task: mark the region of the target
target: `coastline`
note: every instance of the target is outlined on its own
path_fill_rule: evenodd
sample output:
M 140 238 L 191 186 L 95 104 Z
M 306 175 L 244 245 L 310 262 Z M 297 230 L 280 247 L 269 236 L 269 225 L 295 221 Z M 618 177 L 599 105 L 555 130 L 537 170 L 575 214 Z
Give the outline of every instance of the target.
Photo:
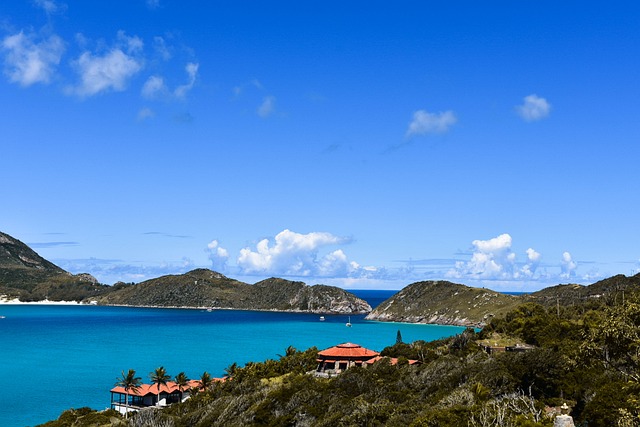
M 9 299 L 8 297 L 3 295 L 4 296 L 0 296 L 0 304 L 5 305 L 81 305 L 81 303 L 74 301 L 53 301 L 47 300 L 33 301 L 27 302 L 21 301 L 17 298 Z
M 353 315 L 362 315 L 366 316 L 368 312 L 352 313 L 322 312 L 298 310 L 270 309 L 254 309 L 226 307 L 212 307 L 202 306 L 198 307 L 190 306 L 161 306 L 139 305 L 113 304 L 102 304 L 99 306 L 107 307 L 142 308 L 149 309 L 208 310 L 263 312 L 324 315 L 338 316 Z M 5 296 L 0 296 L 0 305 L 65 305 L 69 306 L 74 305 L 91 305 L 85 303 L 74 301 L 52 301 L 46 300 L 26 302 L 20 301 L 16 298 L 10 300 Z M 443 326 L 443 327 L 452 326 L 482 328 L 476 324 L 438 323 L 430 323 L 422 321 L 417 321 L 413 322 L 405 320 L 369 319 L 363 318 L 364 321 L 371 322 L 416 325 Z

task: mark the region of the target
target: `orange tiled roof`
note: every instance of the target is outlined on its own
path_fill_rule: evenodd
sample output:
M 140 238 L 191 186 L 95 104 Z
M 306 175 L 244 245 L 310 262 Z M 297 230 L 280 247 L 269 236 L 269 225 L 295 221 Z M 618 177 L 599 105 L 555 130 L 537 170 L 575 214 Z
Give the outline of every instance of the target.
M 329 357 L 338 359 L 351 358 L 371 358 L 379 355 L 378 352 L 365 348 L 357 344 L 349 343 L 345 343 L 323 350 L 318 353 L 318 356 L 325 358 Z
M 145 396 L 150 394 L 154 395 L 158 395 L 158 389 L 157 384 L 142 384 L 135 393 L 132 389 L 128 390 L 128 395 Z M 170 394 L 179 391 L 178 385 L 174 382 L 168 381 L 166 385 L 160 385 L 160 393 L 166 393 Z M 189 389 L 194 387 L 199 388 L 201 383 L 197 380 L 189 380 L 187 384 L 183 389 L 183 391 L 189 390 Z M 111 389 L 111 393 L 117 393 L 126 394 L 125 387 L 117 386 Z M 224 379 L 214 378 L 213 381 L 221 381 Z

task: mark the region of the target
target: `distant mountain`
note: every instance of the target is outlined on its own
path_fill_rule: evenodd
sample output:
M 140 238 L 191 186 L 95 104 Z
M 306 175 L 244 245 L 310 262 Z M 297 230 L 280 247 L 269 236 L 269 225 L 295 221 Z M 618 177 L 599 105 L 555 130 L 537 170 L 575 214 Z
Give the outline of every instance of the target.
M 5 296 L 11 298 L 18 298 L 23 301 L 34 301 L 48 299 L 53 301 L 70 300 L 81 300 L 90 296 L 95 296 L 110 290 L 107 286 L 98 284 L 97 280 L 92 276 L 87 274 L 72 275 L 64 270 L 43 258 L 22 242 L 0 231 L 0 296 Z
M 630 277 L 619 275 L 608 278 L 587 286 L 575 284 L 566 284 L 549 287 L 534 293 L 517 296 L 507 295 L 483 288 L 475 288 L 444 281 L 431 281 L 419 282 L 409 285 L 378 306 L 366 318 L 370 320 L 410 322 L 415 323 L 431 323 L 483 327 L 491 317 L 500 317 L 522 303 L 533 302 L 549 307 L 587 304 L 595 299 L 609 301 L 624 298 L 624 290 L 640 290 L 640 274 Z
M 407 286 L 377 307 L 365 318 L 371 320 L 470 326 L 482 327 L 491 317 L 503 315 L 523 302 L 521 298 L 496 292 L 488 289 L 471 287 L 446 281 L 422 281 Z
M 304 283 L 272 278 L 250 285 L 206 269 L 197 269 L 181 275 L 169 275 L 134 284 L 117 283 L 113 286 L 100 285 L 93 276 L 86 274 L 73 275 L 43 258 L 22 242 L 0 231 L 0 296 L 18 298 L 22 301 L 38 301 L 47 299 L 51 301 L 71 300 L 103 304 L 164 307 L 204 307 L 255 310 L 271 310 L 322 313 L 342 313 L 346 314 L 367 313 L 371 311 L 369 304 L 348 292 L 336 287 L 320 285 L 308 286 Z
M 445 324 L 483 327 L 491 317 L 500 317 L 523 302 L 535 302 L 547 307 L 586 304 L 593 300 L 608 301 L 624 298 L 625 290 L 636 290 L 640 288 L 640 274 L 631 277 L 617 275 L 587 286 L 572 284 L 557 285 L 529 294 L 518 296 L 507 295 L 484 288 L 475 288 L 445 281 L 426 281 L 410 284 L 373 310 L 365 301 L 340 288 L 322 285 L 309 286 L 302 282 L 272 278 L 250 285 L 207 269 L 197 269 L 184 274 L 163 276 L 136 284 L 117 283 L 113 286 L 100 285 L 90 274 L 73 275 L 43 258 L 22 242 L 0 231 L 0 296 L 28 301 L 49 300 L 53 301 L 70 300 L 118 305 L 166 307 L 197 307 L 325 313 L 369 313 L 367 319 L 371 320 Z
M 120 285 L 120 288 L 94 299 L 98 304 L 117 305 L 176 307 L 192 307 L 305 312 L 322 313 L 342 313 L 347 314 L 366 313 L 372 310 L 369 304 L 350 293 L 339 288 L 321 285 L 309 286 L 304 283 L 275 278 L 268 279 L 252 285 L 244 283 L 207 269 L 197 269 L 181 275 L 169 275 L 149 280 L 133 285 Z

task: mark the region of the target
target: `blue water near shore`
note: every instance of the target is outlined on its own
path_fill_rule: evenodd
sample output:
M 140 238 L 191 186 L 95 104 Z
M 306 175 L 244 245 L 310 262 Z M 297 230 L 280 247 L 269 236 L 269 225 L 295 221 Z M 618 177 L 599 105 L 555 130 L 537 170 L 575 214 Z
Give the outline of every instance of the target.
M 290 344 L 301 350 L 314 346 L 322 349 L 344 342 L 354 342 L 378 351 L 395 343 L 397 330 L 401 331 L 404 341 L 424 340 L 428 341 L 457 334 L 464 329 L 459 327 L 376 322 L 366 321 L 362 315 L 351 317 L 352 328 L 345 327 L 348 317 L 343 315 L 325 315 L 326 321 L 321 322 L 318 315 L 285 313 L 220 310 L 209 312 L 203 310 L 44 305 L 0 305 L 0 345 L 0 377 L 5 385 L 4 404 L 0 405 L 0 425 L 6 427 L 32 426 L 57 418 L 65 409 L 85 407 L 104 409 L 110 405 L 110 391 L 122 370 L 135 369 L 144 382 L 149 382 L 148 373 L 162 364 L 172 376 L 182 371 L 196 380 L 205 371 L 216 377 L 223 376 L 224 368 L 235 362 L 242 365 L 250 361 L 260 361 L 270 358 L 277 359 Z M 393 291 L 354 291 L 374 306 L 393 294 Z

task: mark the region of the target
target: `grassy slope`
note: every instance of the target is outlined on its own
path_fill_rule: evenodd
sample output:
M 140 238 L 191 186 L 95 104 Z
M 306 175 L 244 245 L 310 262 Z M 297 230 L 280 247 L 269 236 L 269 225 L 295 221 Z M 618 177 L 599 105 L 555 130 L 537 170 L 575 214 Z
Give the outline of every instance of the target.
M 411 284 L 378 306 L 373 312 L 368 315 L 366 319 L 377 320 L 396 321 L 426 323 L 451 324 L 467 326 L 482 326 L 491 317 L 500 316 L 517 306 L 522 301 L 519 297 L 503 294 L 487 289 L 470 287 L 445 281 L 425 281 Z

